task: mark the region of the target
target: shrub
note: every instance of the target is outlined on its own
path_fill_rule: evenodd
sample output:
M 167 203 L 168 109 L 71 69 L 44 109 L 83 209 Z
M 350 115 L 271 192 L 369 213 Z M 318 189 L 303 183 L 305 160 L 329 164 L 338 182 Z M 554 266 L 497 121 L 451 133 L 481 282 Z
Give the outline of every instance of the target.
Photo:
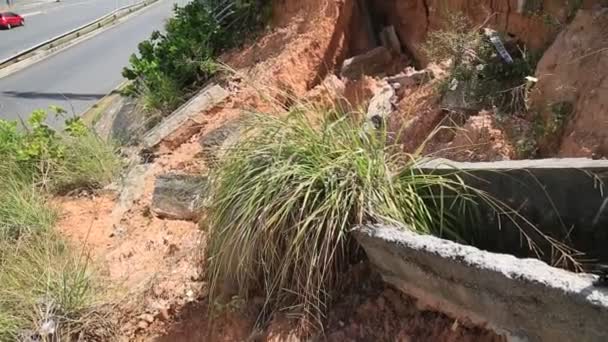
M 355 226 L 364 223 L 402 223 L 421 233 L 458 237 L 453 230 L 461 215 L 470 214 L 474 204 L 468 188 L 456 178 L 420 174 L 417 168 L 418 156 L 389 153 L 384 136 L 365 136 L 354 124 L 343 119 L 316 127 L 300 113 L 294 112 L 285 120 L 265 117 L 256 119 L 254 123 L 258 129 L 227 153 L 213 178 L 213 202 L 209 214 L 208 266 L 211 288 L 211 303 L 216 302 L 220 287 L 226 282 L 235 282 L 240 296 L 248 296 L 252 290 L 261 290 L 267 297 L 267 308 L 271 311 L 287 308 L 297 308 L 308 318 L 321 318 L 331 293 L 339 286 L 338 276 L 356 255 L 348 232 Z
M 4 167 L 0 168 L 0 180 L 5 177 L 27 183 L 34 183 L 40 187 L 56 191 L 62 191 L 87 188 L 97 188 L 109 183 L 120 169 L 120 160 L 116 153 L 116 149 L 112 143 L 103 141 L 87 128 L 79 118 L 66 119 L 64 131 L 60 133 L 46 124 L 47 113 L 43 110 L 37 110 L 28 118 L 26 127 L 22 128 L 18 127 L 17 122 L 11 122 L 0 120 L 0 157 L 4 162 Z M 50 108 L 55 114 L 60 116 L 64 113 L 60 108 Z
M 260 28 L 268 16 L 269 2 L 264 0 L 213 0 L 209 1 L 192 1 L 183 8 L 175 7 L 175 16 L 168 21 L 165 27 L 165 33 L 154 32 L 149 39 L 139 44 L 139 55 L 132 55 L 130 60 L 131 66 L 123 70 L 123 76 L 134 82 L 125 91 L 127 95 L 143 96 L 147 108 L 168 112 L 176 108 L 188 97 L 191 92 L 211 77 L 216 70 L 213 60 L 219 53 L 240 43 L 250 33 Z

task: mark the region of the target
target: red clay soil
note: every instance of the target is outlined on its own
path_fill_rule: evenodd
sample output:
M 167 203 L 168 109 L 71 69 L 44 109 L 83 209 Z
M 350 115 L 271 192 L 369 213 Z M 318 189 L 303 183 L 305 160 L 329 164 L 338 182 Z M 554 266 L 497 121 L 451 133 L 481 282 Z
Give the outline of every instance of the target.
M 222 315 L 211 330 L 208 321 L 207 306 L 203 303 L 189 306 L 164 335 L 154 340 L 156 342 L 184 342 L 207 341 L 211 342 L 246 341 L 266 341 L 271 342 L 288 341 L 292 342 L 307 341 L 352 342 L 383 341 L 399 341 L 494 342 L 507 341 L 503 338 L 483 328 L 469 326 L 438 313 L 418 309 L 414 300 L 385 284 L 376 273 L 371 272 L 366 263 L 358 264 L 348 275 L 351 286 L 344 290 L 333 306 L 327 317 L 327 323 L 324 328 L 324 334 L 306 337 L 299 336 L 293 322 L 283 317 L 276 318 L 263 329 L 253 329 L 261 303 L 255 300 L 247 306 L 235 307 Z

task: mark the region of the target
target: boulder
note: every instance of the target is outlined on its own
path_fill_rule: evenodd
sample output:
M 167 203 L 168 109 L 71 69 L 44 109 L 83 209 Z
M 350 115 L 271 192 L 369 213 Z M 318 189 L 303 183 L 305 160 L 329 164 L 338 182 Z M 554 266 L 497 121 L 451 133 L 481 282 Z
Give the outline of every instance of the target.
M 390 50 L 383 46 L 380 46 L 360 55 L 352 57 L 344 61 L 341 70 L 341 78 L 357 79 L 365 75 L 371 75 L 383 73 L 390 65 L 393 59 Z
M 200 209 L 202 208 L 208 187 L 208 181 L 207 177 L 195 175 L 168 173 L 157 177 L 152 199 L 151 210 L 155 215 L 162 218 L 178 220 L 197 220 L 200 216 Z

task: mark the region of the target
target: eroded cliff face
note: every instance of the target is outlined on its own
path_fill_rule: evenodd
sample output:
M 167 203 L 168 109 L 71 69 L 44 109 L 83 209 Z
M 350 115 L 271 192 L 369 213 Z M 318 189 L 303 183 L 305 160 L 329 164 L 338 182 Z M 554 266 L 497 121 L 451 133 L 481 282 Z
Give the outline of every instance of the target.
M 401 40 L 414 57 L 423 66 L 429 61 L 420 48 L 429 31 L 441 28 L 445 23 L 446 17 L 455 13 L 462 13 L 475 25 L 489 26 L 504 33 L 519 38 L 529 49 L 544 49 L 552 42 L 556 35 L 564 25 L 576 12 L 580 8 L 590 8 L 602 1 L 560 0 L 480 0 L 476 1 L 466 0 L 377 0 L 372 3 L 376 9 L 378 18 L 386 24 L 395 26 Z

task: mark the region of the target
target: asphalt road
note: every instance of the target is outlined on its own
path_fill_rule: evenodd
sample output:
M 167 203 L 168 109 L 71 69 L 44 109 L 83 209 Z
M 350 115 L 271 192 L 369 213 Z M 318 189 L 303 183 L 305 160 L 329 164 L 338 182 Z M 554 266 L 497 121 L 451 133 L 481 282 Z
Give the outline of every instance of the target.
M 70 114 L 79 115 L 112 90 L 124 80 L 121 74 L 123 67 L 127 65 L 130 55 L 137 51 L 137 46 L 140 41 L 147 39 L 152 31 L 163 27 L 165 20 L 171 16 L 174 3 L 184 4 L 184 0 L 161 0 L 134 17 L 70 48 L 18 72 L 0 79 L 0 118 L 12 120 L 20 117 L 24 118 L 35 109 L 48 108 L 49 105 L 57 105 L 67 110 Z
M 25 17 L 25 26 L 14 28 L 10 30 L 0 30 L 0 61 L 25 49 L 90 22 L 120 7 L 136 2 L 140 0 L 63 0 L 59 2 L 34 3 L 29 6 L 25 2 L 16 4 L 12 11 Z

